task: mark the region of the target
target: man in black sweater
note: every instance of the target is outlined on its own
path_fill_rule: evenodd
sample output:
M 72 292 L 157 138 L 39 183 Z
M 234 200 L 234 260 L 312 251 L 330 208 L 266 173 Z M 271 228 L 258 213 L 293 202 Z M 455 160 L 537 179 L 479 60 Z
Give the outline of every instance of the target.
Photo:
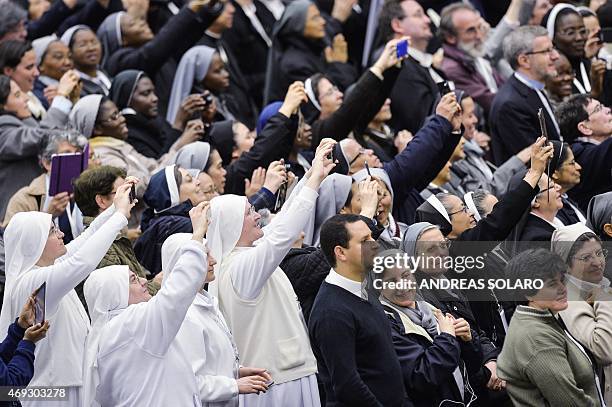
M 365 270 L 362 260 L 362 247 L 366 246 L 365 242 L 373 242 L 370 229 L 359 215 L 342 214 L 333 216 L 323 224 L 320 237 L 321 248 L 332 268 L 322 285 L 315 300 L 309 320 L 309 331 L 313 350 L 318 362 L 319 375 L 325 386 L 326 406 L 349 407 L 368 406 L 387 407 L 411 405 L 405 394 L 400 366 L 392 342 L 390 326 L 376 295 L 362 295 L 362 286 Z

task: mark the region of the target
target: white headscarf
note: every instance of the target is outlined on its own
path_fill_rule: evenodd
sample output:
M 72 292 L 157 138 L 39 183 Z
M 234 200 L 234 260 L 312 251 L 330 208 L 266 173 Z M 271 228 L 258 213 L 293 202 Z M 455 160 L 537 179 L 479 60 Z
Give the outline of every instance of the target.
M 75 104 L 70 113 L 69 118 L 69 122 L 71 127 L 76 130 L 88 139 L 93 135 L 93 130 L 95 126 L 95 122 L 102 102 L 103 95 L 97 94 L 91 94 L 93 95 L 88 95 L 82 98 Z
M 70 27 L 66 30 L 62 35 L 60 39 L 65 45 L 69 47 L 73 37 L 76 33 L 78 31 L 82 29 L 86 29 L 91 30 L 91 28 L 86 25 L 81 24 Z
M 217 283 L 223 271 L 221 265 L 224 259 L 235 247 L 241 235 L 247 198 L 244 196 L 233 195 L 229 194 L 216 197 L 210 201 L 210 207 L 211 219 L 206 236 L 210 252 L 216 260 L 215 271 L 216 279 L 209 283 L 208 291 L 211 295 L 218 296 L 218 290 Z
M 20 277 L 34 266 L 41 256 L 47 241 L 52 223 L 52 216 L 47 213 L 30 211 L 17 213 L 10 221 L 4 232 L 5 256 L 5 288 L 0 319 L 0 335 L 5 336 L 9 326 L 17 316 L 21 308 L 13 307 L 12 292 Z
M 60 39 L 54 34 L 45 36 L 32 41 L 32 46 L 35 52 L 36 58 L 36 65 L 39 66 L 42 62 L 43 58 L 46 53 L 48 48 L 52 43 L 56 41 L 60 41 Z
M 170 99 L 168 105 L 166 120 L 173 124 L 181 103 L 186 96 L 190 94 L 195 82 L 201 82 L 206 75 L 210 66 L 215 49 L 207 46 L 195 46 L 188 50 L 181 59 L 175 74 Z
M 557 17 L 560 12 L 565 9 L 569 9 L 573 10 L 578 13 L 579 13 L 578 9 L 574 6 L 570 4 L 564 3 L 557 3 L 552 9 L 547 20 L 546 27 L 550 40 L 554 39 L 555 29 L 555 25 Z
M 172 272 L 182 253 L 183 245 L 193 238 L 191 233 L 176 233 L 168 237 L 164 242 L 161 249 L 161 257 L 163 277 L 162 286 L 165 284 L 171 272 Z
M 84 406 L 98 407 L 100 405 L 95 401 L 96 391 L 100 381 L 98 370 L 97 359 L 99 348 L 100 338 L 104 328 L 109 321 L 128 307 L 129 291 L 129 267 L 125 265 L 116 265 L 95 270 L 89 276 L 84 285 L 84 293 L 91 319 L 92 327 L 87 338 L 84 363 L 83 394 Z

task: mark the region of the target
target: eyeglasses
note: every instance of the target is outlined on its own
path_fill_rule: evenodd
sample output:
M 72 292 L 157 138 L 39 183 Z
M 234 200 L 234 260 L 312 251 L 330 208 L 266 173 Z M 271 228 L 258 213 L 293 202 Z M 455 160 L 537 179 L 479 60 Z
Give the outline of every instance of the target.
M 360 148 L 357 156 L 356 156 L 348 163 L 349 167 L 361 156 L 366 153 L 367 150 L 363 148 Z
M 600 249 L 593 254 L 589 254 L 579 257 L 574 257 L 574 259 L 587 264 L 595 260 L 596 258 L 600 260 L 600 259 L 604 259 L 606 258 L 608 254 L 608 250 L 606 249 Z
M 117 120 L 123 115 L 117 110 L 110 115 L 110 116 L 106 118 L 101 120 L 101 122 L 112 122 Z
M 547 54 L 552 54 L 559 51 L 554 47 L 550 47 L 552 48 L 543 49 L 545 50 L 535 51 L 525 52 L 525 55 Z
M 451 247 L 452 241 L 448 239 L 445 238 L 444 241 L 442 241 L 438 243 L 433 244 L 430 246 L 426 248 L 425 253 L 430 254 L 437 250 L 447 250 Z
M 574 36 L 577 34 L 582 37 L 586 37 L 588 34 L 587 30 L 584 28 L 576 30 L 576 29 L 572 28 L 560 31 L 558 33 L 564 36 Z
M 54 234 L 55 234 L 56 237 L 61 238 L 63 237 L 63 232 L 55 225 L 53 225 L 50 230 L 49 235 L 50 236 Z
M 449 212 L 449 216 L 450 216 L 463 212 L 467 214 L 469 210 L 467 207 L 467 206 L 464 205 L 460 210 L 450 213 Z
M 594 110 L 590 113 L 588 113 L 588 117 L 589 117 L 595 114 L 601 112 L 604 107 L 604 105 L 600 103 L 593 109 Z
M 561 167 L 566 166 L 574 166 L 574 168 L 577 164 L 578 163 L 574 160 L 572 160 L 568 162 L 562 164 Z
M 339 88 L 336 86 L 332 86 L 329 90 L 319 96 L 319 99 L 333 95 L 334 93 L 339 91 Z
M 131 274 L 130 277 L 130 284 L 136 284 L 140 285 L 140 281 L 139 277 L 135 274 Z

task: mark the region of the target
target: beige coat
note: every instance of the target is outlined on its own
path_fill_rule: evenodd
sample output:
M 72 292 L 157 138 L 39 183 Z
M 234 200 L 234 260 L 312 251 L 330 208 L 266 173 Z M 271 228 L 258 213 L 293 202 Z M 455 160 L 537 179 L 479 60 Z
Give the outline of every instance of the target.
M 128 175 L 137 177 L 140 181 L 137 187 L 137 195 L 140 199 L 145 191 L 151 176 L 157 169 L 171 163 L 169 159 L 166 158 L 172 154 L 166 154 L 159 161 L 142 155 L 130 144 L 125 141 L 109 137 L 95 137 L 90 140 L 90 144 L 100 158 L 101 164 L 113 166 L 125 170 Z
M 13 216 L 18 212 L 37 211 L 42 211 L 46 198 L 46 174 L 42 174 L 34 179 L 29 185 L 18 190 L 9 200 L 2 225 L 4 227 L 6 227 Z
M 602 389 L 607 406 L 612 406 L 612 291 L 604 292 L 598 301 L 594 301 L 593 306 L 584 300 L 590 294 L 581 290 L 574 284 L 567 283 L 569 307 L 560 313 L 562 318 L 571 334 L 592 352 L 604 369 L 605 385 Z

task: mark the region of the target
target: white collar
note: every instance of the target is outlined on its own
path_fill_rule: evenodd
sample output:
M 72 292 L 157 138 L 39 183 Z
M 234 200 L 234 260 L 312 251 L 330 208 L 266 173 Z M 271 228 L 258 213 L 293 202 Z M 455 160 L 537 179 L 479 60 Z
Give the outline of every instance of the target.
M 588 290 L 592 290 L 596 288 L 607 289 L 610 287 L 610 281 L 605 276 L 599 284 L 595 284 L 578 278 L 568 273 L 567 272 L 566 276 L 566 282 L 572 284 L 578 288 Z
M 206 30 L 205 33 L 205 35 L 209 35 L 208 36 L 217 40 L 221 39 L 221 34 L 218 34 L 213 32 L 209 30 Z
M 596 140 L 589 137 L 580 137 L 576 139 L 576 141 L 585 142 L 597 145 L 601 144 L 601 142 Z
M 418 50 L 413 47 L 409 47 L 408 54 L 412 57 L 422 66 L 426 68 L 430 68 L 432 64 L 432 55 L 428 53 Z
M 362 283 L 351 280 L 341 275 L 331 268 L 329 273 L 325 280 L 328 283 L 342 288 L 360 298 L 362 298 Z
M 556 221 L 559 222 L 555 216 L 555 220 L 552 221 L 554 222 L 551 222 L 536 213 L 532 211 L 531 210 L 530 214 L 539 218 L 546 222 L 552 226 L 556 229 L 557 229 L 561 226 L 563 226 L 562 224 L 560 225 L 554 221 Z

